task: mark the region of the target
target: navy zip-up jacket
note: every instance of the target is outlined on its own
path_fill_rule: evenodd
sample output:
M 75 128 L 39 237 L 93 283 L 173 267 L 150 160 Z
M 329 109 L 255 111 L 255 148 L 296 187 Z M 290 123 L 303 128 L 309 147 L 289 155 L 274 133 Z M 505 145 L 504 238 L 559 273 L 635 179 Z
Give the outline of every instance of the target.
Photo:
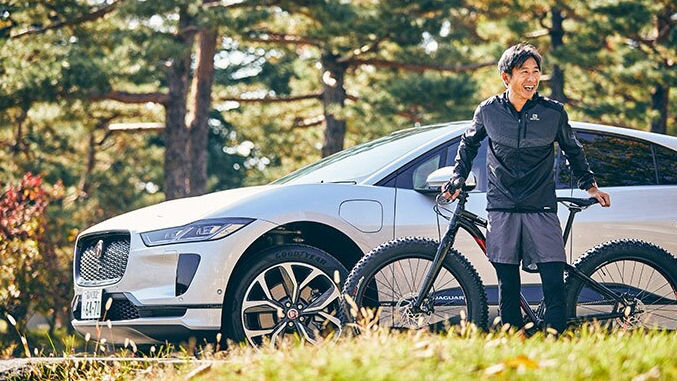
M 581 145 L 576 138 L 569 124 L 568 116 L 561 103 L 536 94 L 524 106 L 519 113 L 509 101 L 507 91 L 500 95 L 493 96 L 481 103 L 476 109 L 472 124 L 463 134 L 458 149 L 455 161 L 455 166 L 451 180 L 464 181 L 467 177 L 482 140 L 489 136 L 487 155 L 488 190 L 487 195 L 487 211 L 528 212 L 557 212 L 556 200 L 554 174 L 554 142 L 558 142 L 560 148 L 564 151 L 574 175 L 578 178 L 578 187 L 585 190 L 592 187 L 595 180 L 587 162 Z

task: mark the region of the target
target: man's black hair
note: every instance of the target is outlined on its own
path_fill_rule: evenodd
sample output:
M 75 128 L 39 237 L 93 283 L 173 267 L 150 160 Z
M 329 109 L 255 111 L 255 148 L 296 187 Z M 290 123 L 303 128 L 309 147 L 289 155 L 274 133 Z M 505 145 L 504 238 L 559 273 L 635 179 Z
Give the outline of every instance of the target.
M 498 67 L 499 73 L 505 73 L 512 74 L 513 69 L 519 68 L 530 58 L 534 58 L 538 66 L 539 70 L 541 70 L 542 57 L 538 51 L 533 45 L 526 43 L 521 43 L 512 46 L 504 51 L 498 63 Z

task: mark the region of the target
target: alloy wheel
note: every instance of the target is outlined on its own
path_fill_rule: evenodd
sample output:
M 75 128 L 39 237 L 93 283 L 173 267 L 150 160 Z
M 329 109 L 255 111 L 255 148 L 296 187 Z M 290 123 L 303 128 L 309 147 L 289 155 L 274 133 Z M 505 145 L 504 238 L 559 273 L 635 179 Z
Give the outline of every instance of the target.
M 242 325 L 247 340 L 253 345 L 260 345 L 269 339 L 271 345 L 275 345 L 286 336 L 295 335 L 308 342 L 313 344 L 330 335 L 337 336 L 341 333 L 340 306 L 340 290 L 336 283 L 323 271 L 313 265 L 297 262 L 284 262 L 270 267 L 261 272 L 247 288 L 241 310 Z

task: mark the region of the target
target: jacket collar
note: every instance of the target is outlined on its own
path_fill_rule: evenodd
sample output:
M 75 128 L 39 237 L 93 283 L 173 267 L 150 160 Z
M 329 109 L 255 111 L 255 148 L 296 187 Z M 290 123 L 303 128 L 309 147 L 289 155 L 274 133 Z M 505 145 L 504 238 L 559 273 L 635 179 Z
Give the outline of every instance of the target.
M 507 107 L 510 112 L 516 117 L 518 117 L 520 113 L 516 109 L 509 99 L 509 90 L 506 89 L 503 93 L 500 98 L 504 106 Z M 521 111 L 522 113 L 536 105 L 541 98 L 538 92 L 535 92 L 532 98 L 528 100 L 523 107 Z

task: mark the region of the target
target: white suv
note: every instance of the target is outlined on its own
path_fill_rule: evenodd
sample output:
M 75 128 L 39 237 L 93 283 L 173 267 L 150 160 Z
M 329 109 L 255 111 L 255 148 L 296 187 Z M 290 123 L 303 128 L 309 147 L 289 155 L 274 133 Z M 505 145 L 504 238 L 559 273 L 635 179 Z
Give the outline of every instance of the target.
M 140 343 L 179 341 L 191 336 L 214 339 L 219 331 L 232 338 L 258 344 L 265 337 L 275 340 L 286 334 L 298 334 L 310 342 L 341 325 L 338 316 L 340 286 L 349 270 L 364 254 L 385 241 L 404 236 L 439 237 L 436 216 L 432 209 L 435 192 L 426 186 L 427 175 L 437 168 L 452 165 L 459 140 L 469 121 L 401 130 L 379 139 L 344 150 L 267 185 L 216 192 L 203 196 L 169 201 L 117 216 L 87 229 L 78 236 L 75 250 L 74 275 L 73 325 L 79 332 L 96 334 L 97 321 L 110 320 L 112 328 L 101 330 L 109 342 L 121 342 L 128 338 Z M 628 129 L 572 122 L 601 188 L 612 195 L 611 209 L 591 208 L 576 219 L 569 256 L 577 256 L 596 244 L 616 238 L 639 238 L 659 245 L 677 254 L 677 138 Z M 494 270 L 469 235 L 459 234 L 456 247 L 469 258 L 485 282 L 490 305 L 497 302 Z M 485 141 L 472 167 L 479 183 L 466 208 L 486 217 Z M 554 160 L 558 196 L 585 197 L 584 192 L 577 189 L 560 151 Z M 541 297 L 538 275 L 524 273 L 524 293 L 531 303 L 538 303 Z

